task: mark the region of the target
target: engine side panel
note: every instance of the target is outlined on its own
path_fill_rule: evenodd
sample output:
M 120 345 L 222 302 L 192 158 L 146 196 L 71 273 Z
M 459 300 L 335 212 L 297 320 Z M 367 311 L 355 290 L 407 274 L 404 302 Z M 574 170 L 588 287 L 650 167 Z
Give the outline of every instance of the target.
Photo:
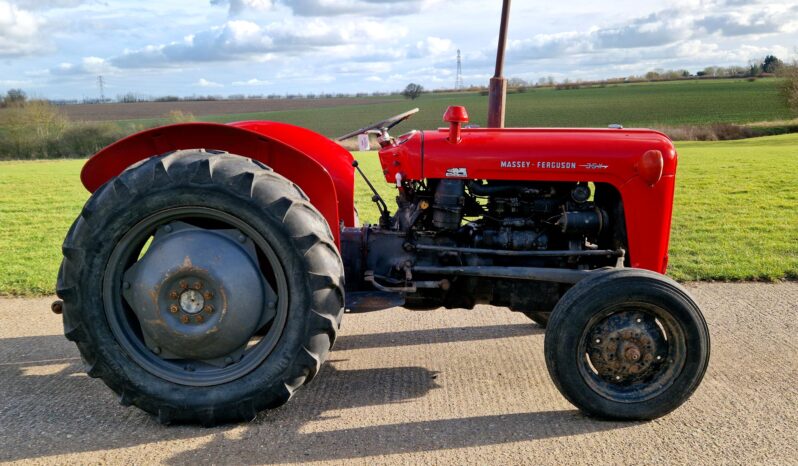
M 354 178 L 351 154 L 325 137 L 311 131 L 291 125 L 269 122 L 242 122 L 229 125 L 206 123 L 187 123 L 156 128 L 138 133 L 116 142 L 100 151 L 87 162 L 81 173 L 81 180 L 90 193 L 134 163 L 152 156 L 176 150 L 198 148 L 221 150 L 261 161 L 298 185 L 308 196 L 313 204 L 326 217 L 337 243 L 339 239 L 341 221 L 347 226 L 354 226 Z
M 475 179 L 490 180 L 599 182 L 611 184 L 621 193 L 628 235 L 630 265 L 662 273 L 666 271 L 677 157 L 673 144 L 664 134 L 649 130 L 590 129 L 543 129 L 511 128 L 507 129 L 463 129 L 461 143 L 454 144 L 448 141 L 448 128 L 411 135 L 396 146 L 384 149 L 380 155 L 387 182 L 395 182 L 397 174 L 403 179 Z M 663 160 L 662 178 L 650 187 L 641 177 L 641 162 L 645 153 L 652 150 L 661 152 Z

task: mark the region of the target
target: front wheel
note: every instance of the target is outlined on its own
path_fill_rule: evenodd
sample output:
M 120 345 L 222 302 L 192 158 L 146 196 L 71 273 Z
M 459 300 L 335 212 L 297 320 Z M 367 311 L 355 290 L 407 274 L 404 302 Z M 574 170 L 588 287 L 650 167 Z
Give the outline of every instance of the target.
M 699 385 L 708 365 L 710 349 L 709 332 L 699 308 L 684 288 L 669 278 L 649 271 L 637 269 L 622 269 L 602 272 L 577 284 L 566 293 L 552 312 L 545 338 L 545 353 L 548 370 L 556 386 L 565 397 L 582 411 L 602 418 L 624 420 L 651 420 L 667 414 L 685 402 Z
M 95 192 L 66 236 L 57 288 L 63 302 L 64 334 L 77 344 L 90 376 L 99 377 L 120 396 L 122 404 L 133 404 L 157 416 L 161 422 L 199 422 L 206 425 L 252 419 L 259 410 L 284 404 L 296 389 L 313 379 L 332 346 L 343 310 L 343 267 L 327 222 L 293 183 L 253 160 L 228 154 L 202 151 L 181 151 L 149 159 L 133 166 Z

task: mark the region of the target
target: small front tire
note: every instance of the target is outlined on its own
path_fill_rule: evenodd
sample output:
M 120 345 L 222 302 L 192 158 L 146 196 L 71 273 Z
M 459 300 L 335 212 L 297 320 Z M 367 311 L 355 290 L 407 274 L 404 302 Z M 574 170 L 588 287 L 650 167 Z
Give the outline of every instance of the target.
M 698 306 L 683 287 L 663 275 L 641 269 L 620 269 L 600 272 L 578 283 L 565 294 L 552 312 L 545 338 L 545 354 L 548 370 L 559 391 L 573 404 L 585 413 L 606 419 L 627 420 L 651 420 L 667 414 L 685 402 L 700 384 L 709 362 L 710 344 L 708 328 Z

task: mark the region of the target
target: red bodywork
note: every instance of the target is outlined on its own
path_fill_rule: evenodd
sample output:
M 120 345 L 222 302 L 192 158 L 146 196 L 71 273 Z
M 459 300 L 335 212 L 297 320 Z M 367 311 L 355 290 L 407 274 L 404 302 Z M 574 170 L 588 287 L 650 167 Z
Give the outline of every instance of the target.
M 201 148 L 225 151 L 261 161 L 295 183 L 306 193 L 313 204 L 326 217 L 337 243 L 339 239 L 340 224 L 353 227 L 354 223 L 354 190 L 353 157 L 349 152 L 322 135 L 300 127 L 276 122 L 249 121 L 226 125 L 207 123 L 190 123 L 167 126 L 144 131 L 121 140 L 101 150 L 87 162 L 81 173 L 81 179 L 85 187 L 92 192 L 131 165 L 148 157 L 176 150 Z
M 648 130 L 596 129 L 474 129 L 462 128 L 459 141 L 449 138 L 449 129 L 409 133 L 399 138 L 396 144 L 380 151 L 380 159 L 387 181 L 395 183 L 399 174 L 403 180 L 441 179 L 449 177 L 488 180 L 585 181 L 610 184 L 618 190 L 623 200 L 631 266 L 664 273 L 668 262 L 668 248 L 677 157 L 673 144 L 664 134 Z M 354 178 L 351 153 L 325 137 L 306 129 L 282 123 L 252 121 L 227 125 L 204 123 L 179 124 L 145 131 L 121 140 L 102 150 L 88 161 L 80 176 L 84 185 L 91 192 L 135 162 L 151 156 L 179 149 L 201 148 L 222 150 L 259 160 L 300 186 L 327 220 L 337 242 L 341 225 L 354 227 Z
M 491 180 L 565 181 L 601 182 L 611 184 L 620 192 L 624 207 L 631 266 L 664 273 L 666 268 L 677 157 L 673 144 L 665 134 L 648 130 L 596 129 L 462 129 L 460 142 L 449 141 L 449 128 L 435 131 L 414 132 L 399 138 L 397 145 L 383 149 L 379 154 L 387 181 L 394 183 L 398 174 L 405 180 L 456 178 Z

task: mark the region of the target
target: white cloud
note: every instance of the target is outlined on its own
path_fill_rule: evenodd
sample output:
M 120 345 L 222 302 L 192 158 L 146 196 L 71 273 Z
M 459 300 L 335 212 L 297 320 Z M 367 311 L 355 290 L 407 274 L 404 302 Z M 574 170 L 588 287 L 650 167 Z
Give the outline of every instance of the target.
M 41 51 L 44 47 L 40 37 L 40 29 L 44 23 L 43 19 L 37 17 L 29 11 L 21 9 L 14 4 L 4 1 L 0 1 L 0 57 L 10 57 L 30 55 Z
M 290 9 L 296 16 L 321 17 L 326 17 L 344 15 L 379 16 L 384 18 L 390 16 L 415 14 L 434 4 L 441 3 L 442 0 L 211 0 L 212 5 L 228 6 L 230 15 L 239 15 L 247 11 L 264 11 L 272 9 L 276 2 Z
M 121 68 L 138 68 L 161 67 L 183 63 L 194 62 L 222 61 L 247 57 L 266 53 L 273 50 L 273 41 L 260 26 L 252 22 L 241 20 L 229 21 L 221 26 L 202 31 L 196 34 L 187 36 L 181 41 L 163 45 L 152 45 L 136 50 L 127 50 L 122 54 L 110 60 L 114 65 Z
M 273 0 L 211 0 L 211 5 L 227 6 L 229 10 L 229 14 L 234 16 L 242 13 L 248 10 L 267 11 L 273 8 Z
M 81 97 L 94 88 L 95 76 L 101 73 L 114 88 L 148 95 L 183 94 L 199 89 L 198 77 L 226 87 L 219 92 L 262 88 L 277 93 L 355 92 L 398 89 L 412 81 L 429 88 L 453 86 L 457 49 L 461 49 L 466 84 L 484 84 L 493 71 L 500 8 L 496 1 L 462 0 L 455 11 L 443 0 L 171 0 L 167 2 L 116 0 L 0 0 L 0 78 L 6 82 L 30 83 L 15 87 L 34 87 L 46 97 Z M 788 62 L 798 56 L 798 0 L 624 0 L 602 4 L 587 0 L 541 5 L 539 0 L 514 3 L 505 74 L 532 80 L 551 75 L 563 79 L 591 79 L 638 74 L 657 68 L 685 68 L 695 71 L 710 65 L 742 65 L 771 53 Z
M 337 67 L 336 72 L 342 74 L 352 74 L 375 73 L 386 73 L 392 70 L 392 64 L 388 62 L 366 62 L 364 63 L 345 64 Z
M 70 8 L 79 6 L 83 4 L 94 3 L 98 0 L 16 0 L 15 3 L 20 7 L 29 10 L 48 10 L 58 8 Z
M 55 67 L 49 70 L 49 74 L 57 76 L 86 75 L 97 75 L 107 73 L 112 71 L 112 68 L 107 61 L 101 58 L 91 56 L 93 57 L 84 57 L 78 64 L 68 63 L 62 63 Z
M 204 78 L 200 78 L 195 84 L 195 86 L 206 88 L 219 88 L 224 87 L 224 85 L 213 81 L 208 80 Z
M 769 6 L 753 8 L 744 8 L 740 10 L 708 15 L 696 21 L 697 25 L 711 34 L 715 33 L 725 36 L 735 36 L 769 34 L 777 33 L 791 27 L 795 18 L 798 14 L 798 5 L 789 8 L 785 5 L 774 4 Z
M 33 81 L 27 80 L 0 80 L 0 87 L 6 87 L 10 88 L 21 87 L 26 87 L 31 85 Z
M 697 57 L 711 61 L 718 44 L 700 40 L 714 35 L 727 36 L 751 36 L 777 33 L 789 26 L 791 20 L 798 12 L 798 7 L 783 4 L 755 5 L 749 0 L 745 6 L 728 12 L 728 3 L 714 5 L 711 11 L 725 11 L 719 14 L 708 14 L 707 2 L 666 9 L 611 26 L 594 27 L 584 31 L 567 31 L 550 34 L 539 34 L 526 39 L 511 40 L 508 49 L 508 59 L 509 63 L 557 60 L 566 63 L 592 64 L 627 63 L 636 60 L 641 63 L 653 59 L 690 58 Z M 483 53 L 484 60 L 489 62 L 493 58 L 487 53 Z M 745 2 L 737 0 L 730 0 L 740 4 Z
M 265 28 L 248 20 L 230 20 L 221 26 L 215 27 L 187 36 L 183 40 L 163 45 L 151 45 L 137 50 L 127 50 L 120 55 L 109 59 L 112 64 L 120 68 L 153 68 L 164 67 L 185 63 L 246 60 L 267 61 L 272 60 L 277 52 L 284 57 L 337 46 L 384 40 L 401 36 L 407 32 L 403 29 L 387 28 L 374 22 L 364 22 L 358 30 L 352 30 L 340 27 L 318 18 L 298 24 L 292 20 L 268 24 Z
M 234 86 L 262 86 L 271 85 L 272 81 L 267 80 L 263 80 L 255 78 L 244 81 L 235 81 L 231 84 Z
M 425 40 L 417 42 L 415 48 L 416 48 L 417 56 L 437 56 L 449 53 L 454 49 L 452 41 L 448 39 L 431 36 L 425 39 Z

